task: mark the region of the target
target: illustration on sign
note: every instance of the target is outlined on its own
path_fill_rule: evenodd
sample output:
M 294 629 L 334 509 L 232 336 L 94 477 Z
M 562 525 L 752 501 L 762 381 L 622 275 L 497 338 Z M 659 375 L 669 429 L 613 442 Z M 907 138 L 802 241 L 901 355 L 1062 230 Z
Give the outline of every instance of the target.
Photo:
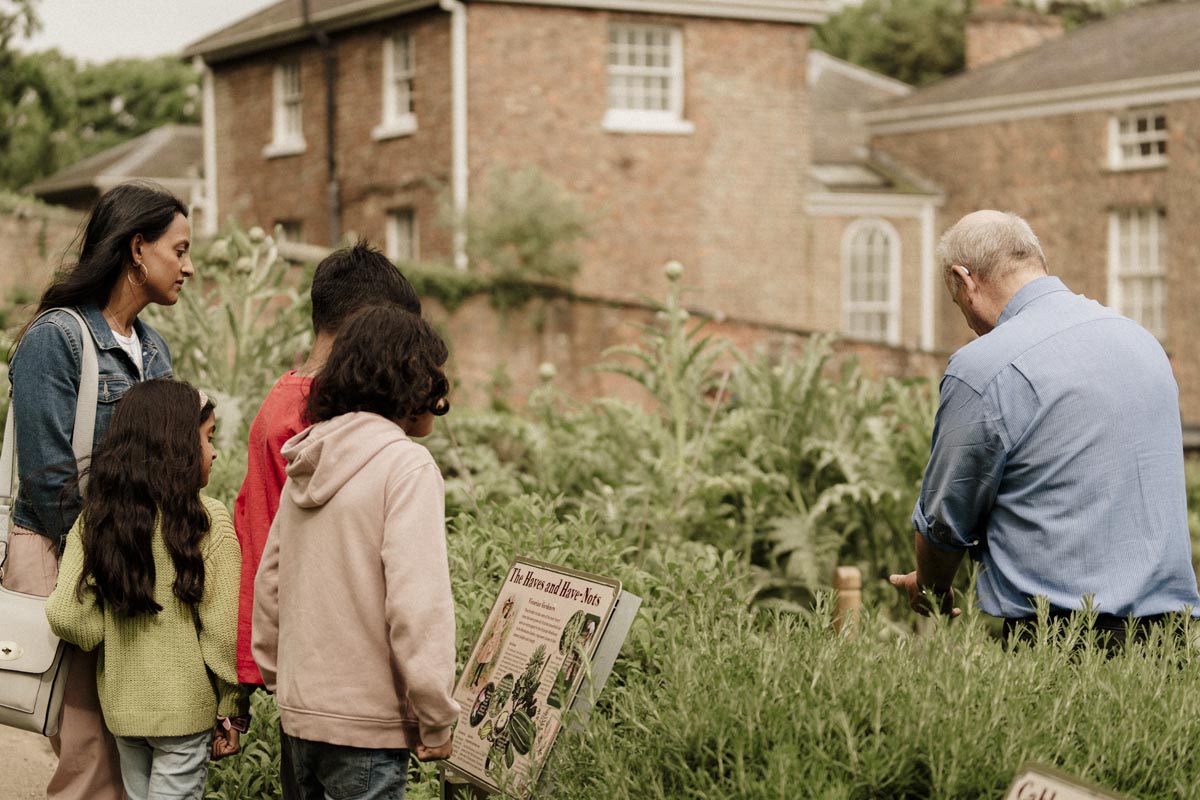
M 484 788 L 529 796 L 562 723 L 562 714 L 570 708 L 620 593 L 620 584 L 614 580 L 520 558 L 513 563 L 453 694 L 463 710 L 454 733 L 454 754 L 448 764 Z

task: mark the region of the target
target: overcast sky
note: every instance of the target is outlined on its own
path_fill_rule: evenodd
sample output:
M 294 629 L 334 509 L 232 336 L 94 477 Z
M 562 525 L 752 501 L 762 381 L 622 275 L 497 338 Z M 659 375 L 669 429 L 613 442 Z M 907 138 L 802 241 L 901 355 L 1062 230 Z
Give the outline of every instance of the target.
M 56 48 L 69 55 L 94 62 L 120 57 L 150 57 L 178 53 L 188 44 L 278 0 L 37 0 L 35 7 L 42 22 L 42 31 L 29 40 L 18 43 L 21 50 L 28 51 Z

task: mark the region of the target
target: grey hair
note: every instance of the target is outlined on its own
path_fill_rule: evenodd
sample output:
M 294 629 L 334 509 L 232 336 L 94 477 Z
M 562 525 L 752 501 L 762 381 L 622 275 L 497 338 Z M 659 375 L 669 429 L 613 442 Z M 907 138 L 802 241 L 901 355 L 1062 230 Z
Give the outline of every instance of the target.
M 1027 222 L 1017 215 L 1009 212 L 981 211 L 966 216 L 944 233 L 938 244 L 937 255 L 945 280 L 950 281 L 950 269 L 956 265 L 965 266 L 975 275 L 984 280 L 1003 277 L 1033 259 L 1045 270 L 1046 262 L 1039 240 Z

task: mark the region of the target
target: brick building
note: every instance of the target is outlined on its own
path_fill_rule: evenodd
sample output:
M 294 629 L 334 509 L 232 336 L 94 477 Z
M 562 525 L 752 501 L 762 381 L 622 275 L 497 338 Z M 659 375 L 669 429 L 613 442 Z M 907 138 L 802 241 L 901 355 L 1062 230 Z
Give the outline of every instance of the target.
M 187 48 L 208 66 L 205 95 L 207 193 L 218 217 L 283 227 L 286 237 L 324 244 L 348 230 L 385 243 L 393 258 L 459 258 L 443 219 L 446 196 L 461 208 L 482 189 L 491 169 L 536 165 L 581 199 L 595 219 L 576 289 L 592 297 L 625 300 L 661 293 L 659 266 L 673 258 L 686 264 L 692 304 L 727 317 L 806 331 L 840 331 L 850 339 L 925 350 L 935 348 L 933 251 L 938 189 L 869 148 L 862 110 L 911 91 L 911 87 L 807 48 L 808 30 L 839 4 L 807 0 L 645 0 L 415 2 L 311 0 L 307 21 L 299 0 L 284 0 Z
M 595 217 L 576 289 L 602 297 L 625 298 L 661 293 L 660 265 L 673 258 L 686 264 L 696 304 L 734 316 L 805 326 L 797 311 L 808 301 L 812 231 L 806 212 L 811 147 L 806 57 L 809 26 L 824 20 L 834 6 L 824 0 L 511 0 L 441 0 L 284 0 L 188 47 L 209 67 L 205 84 L 206 178 L 216 217 L 282 225 L 286 236 L 326 244 L 348 230 L 384 243 L 394 258 L 460 258 L 453 235 L 437 222 L 443 197 L 464 208 L 494 169 L 535 165 L 575 195 Z
M 1012 210 L 1027 218 L 1043 242 L 1050 269 L 1075 290 L 1106 303 L 1158 334 L 1173 363 L 1179 383 L 1184 420 L 1194 428 L 1200 421 L 1200 283 L 1195 280 L 1200 257 L 1200 43 L 1200 1 L 1148 5 L 1079 29 L 995 61 L 977 54 L 978 67 L 894 100 L 866 114 L 872 149 L 902 167 L 924 176 L 945 193 L 938 228 L 979 207 Z M 945 292 L 938 290 L 934 340 L 936 349 L 953 350 L 971 337 Z M 995 26 L 975 42 L 1011 49 L 1012 42 Z M 988 10 L 987 22 L 1011 28 L 1017 18 L 1006 10 Z M 1025 41 L 1045 39 L 1045 25 Z

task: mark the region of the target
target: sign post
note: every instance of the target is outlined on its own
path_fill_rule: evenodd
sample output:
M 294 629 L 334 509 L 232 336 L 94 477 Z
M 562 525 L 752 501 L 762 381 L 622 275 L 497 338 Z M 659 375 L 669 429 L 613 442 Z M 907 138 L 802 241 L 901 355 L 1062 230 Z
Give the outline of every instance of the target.
M 1004 800 L 1126 800 L 1124 795 L 1117 794 L 1080 780 L 1052 767 L 1032 763 L 1023 765 L 1004 796 Z
M 564 722 L 580 721 L 590 708 L 591 698 L 602 688 L 640 604 L 640 598 L 623 592 L 619 581 L 523 558 L 514 560 L 453 693 L 462 710 L 453 737 L 453 756 L 445 764 L 445 773 L 462 775 L 478 788 L 491 792 L 503 790 L 520 797 L 528 797 L 536 784 L 548 754 Z

